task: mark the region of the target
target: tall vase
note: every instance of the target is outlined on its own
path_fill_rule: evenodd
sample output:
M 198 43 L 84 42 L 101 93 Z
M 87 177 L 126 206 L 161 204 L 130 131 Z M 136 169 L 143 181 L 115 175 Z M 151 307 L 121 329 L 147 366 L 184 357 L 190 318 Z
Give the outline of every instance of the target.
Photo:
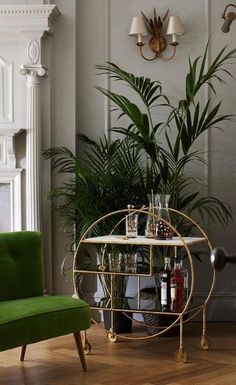
M 146 225 L 145 230 L 145 237 L 148 238 L 155 238 L 156 236 L 156 230 L 158 211 L 158 207 L 157 209 L 158 203 L 158 194 L 153 194 L 153 193 L 147 195 L 149 202 L 149 208 L 148 212 Z
M 169 210 L 169 203 L 170 195 L 168 194 L 157 194 L 158 219 L 156 225 L 156 238 L 161 240 L 170 239 L 172 238 L 173 234 L 173 232 L 170 226 L 167 225 L 172 222 L 171 221 Z

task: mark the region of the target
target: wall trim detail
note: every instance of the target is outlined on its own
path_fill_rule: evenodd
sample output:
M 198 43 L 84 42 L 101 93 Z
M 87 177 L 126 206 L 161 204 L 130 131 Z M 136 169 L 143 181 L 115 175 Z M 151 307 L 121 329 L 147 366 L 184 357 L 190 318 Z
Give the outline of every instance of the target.
M 40 48 L 38 43 L 37 40 L 34 39 L 30 41 L 27 47 L 27 56 L 30 64 L 34 64 L 34 65 L 38 62 L 40 54 Z
M 105 39 L 106 43 L 105 48 L 105 62 L 109 62 L 111 61 L 110 40 L 110 17 L 111 19 L 110 11 L 111 13 L 110 6 L 110 0 L 106 0 L 105 19 Z M 107 138 L 109 144 L 111 141 L 111 130 L 110 132 L 111 124 L 111 113 L 110 115 L 111 107 L 111 102 L 109 98 L 105 96 L 104 97 L 104 112 L 105 116 L 104 127 L 104 132 Z M 107 75 L 105 79 L 105 88 L 109 90 L 111 89 L 111 80 L 109 76 Z
M 15 169 L 11 169 L 1 170 L 0 173 L 0 184 L 10 184 L 10 223 L 11 231 L 18 231 L 22 230 L 21 195 L 21 175 L 22 169 L 17 168 Z
M 18 31 L 22 32 L 29 31 L 50 31 L 53 23 L 55 22 L 57 18 L 60 14 L 60 12 L 56 5 L 37 5 L 32 4 L 30 5 L 0 5 L 0 32 L 14 32 Z
M 16 166 L 16 161 L 14 145 L 13 139 L 15 135 L 20 133 L 23 129 L 14 129 L 0 128 L 0 174 L 2 169 L 14 169 Z
M 13 63 L 5 61 L 1 56 L 0 59 L 0 70 L 5 71 L 3 70 L 7 71 L 8 89 L 8 90 L 3 89 L 5 85 L 6 86 L 4 79 L 4 75 L 2 79 L 2 76 L 1 79 L 2 81 L 0 85 L 0 91 L 1 89 L 3 104 L 5 100 L 5 98 L 4 97 L 6 93 L 8 95 L 7 100 L 8 106 L 8 110 L 5 114 L 4 111 L 7 107 L 3 105 L 3 115 L 2 119 L 0 116 L 0 123 L 9 123 L 13 122 Z
M 13 5 L 2 5 L 0 9 L 0 15 L 3 16 L 8 16 L 6 17 L 12 16 L 25 17 L 25 15 L 30 16 L 35 15 L 39 16 L 46 15 L 46 17 L 52 17 L 61 13 L 59 12 L 58 8 L 55 5 L 43 4 L 42 5 L 32 4 L 17 5 L 11 4 Z

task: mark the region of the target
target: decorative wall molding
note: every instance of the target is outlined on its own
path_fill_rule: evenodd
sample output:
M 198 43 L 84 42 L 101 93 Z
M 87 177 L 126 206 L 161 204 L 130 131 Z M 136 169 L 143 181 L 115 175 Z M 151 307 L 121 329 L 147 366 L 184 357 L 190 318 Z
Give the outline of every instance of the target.
M 60 12 L 59 11 L 55 5 L 39 5 L 30 4 L 26 5 L 5 5 L 1 6 L 0 15 L 1 17 L 4 16 L 8 17 L 11 16 L 23 18 L 23 17 L 28 16 L 32 17 L 33 16 L 40 17 L 44 16 L 48 18 L 49 20 L 53 22 Z
M 33 4 L 29 5 L 0 5 L 0 32 L 12 33 L 16 32 L 39 31 L 44 31 L 49 32 L 60 13 L 58 9 L 55 5 L 42 5 Z
M 4 169 L 15 169 L 16 167 L 16 159 L 14 145 L 14 136 L 22 131 L 21 129 L 14 129 L 0 128 L 0 175 L 3 168 Z
M 9 123 L 13 121 L 13 63 L 5 61 L 1 56 L 0 59 L 0 123 Z
M 110 37 L 111 19 L 111 9 L 110 0 L 106 0 L 104 17 L 105 19 L 104 23 L 105 27 L 105 54 L 104 61 L 106 62 L 110 62 L 111 60 L 111 41 Z M 111 141 L 111 102 L 110 98 L 104 96 L 104 132 L 107 138 L 109 144 Z M 105 87 L 106 89 L 111 90 L 111 78 L 108 76 L 106 76 L 105 81 Z
M 9 169 L 1 170 L 0 173 L 0 184 L 9 184 L 10 186 L 10 230 L 13 231 L 18 231 L 22 230 L 22 215 L 21 192 L 21 175 L 22 169 L 16 168 L 14 169 Z
M 28 43 L 27 50 L 27 55 L 29 63 L 34 65 L 39 61 L 40 53 L 40 47 L 38 41 L 34 39 L 33 39 Z

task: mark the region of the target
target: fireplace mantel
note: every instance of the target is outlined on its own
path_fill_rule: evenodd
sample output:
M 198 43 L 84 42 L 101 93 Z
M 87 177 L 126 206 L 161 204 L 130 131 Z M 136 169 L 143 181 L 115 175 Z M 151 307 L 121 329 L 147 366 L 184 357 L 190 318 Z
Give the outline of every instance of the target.
M 42 230 L 42 201 L 41 197 L 42 183 L 41 169 L 42 171 L 41 156 L 42 151 L 41 140 L 42 135 L 41 128 L 41 113 L 42 109 L 41 90 L 44 78 L 48 76 L 46 89 L 50 90 L 50 68 L 47 68 L 42 57 L 42 52 L 45 42 L 45 37 L 53 34 L 53 25 L 60 14 L 56 5 L 41 4 L 17 5 L 0 5 L 0 57 L 2 66 L 7 66 L 9 81 L 7 85 L 3 77 L 0 77 L 0 88 L 6 87 L 0 96 L 1 108 L 4 112 L 4 100 L 8 104 L 8 108 L 13 113 L 5 114 L 0 121 L 0 183 L 5 184 L 4 180 L 11 184 L 11 213 L 17 213 L 17 220 L 11 219 L 11 229 L 20 228 L 20 221 L 19 217 L 21 212 L 24 220 L 23 228 L 29 230 Z M 25 170 L 25 179 L 21 181 L 22 167 L 16 164 L 16 155 L 14 151 L 14 144 L 13 137 L 22 127 L 25 131 L 25 158 L 22 163 Z M 25 206 L 21 211 L 20 200 L 17 201 L 17 211 L 14 197 L 22 190 L 24 194 Z M 7 115 L 8 119 L 2 119 Z M 46 120 L 50 121 L 49 115 Z M 22 121 L 23 125 L 19 127 Z

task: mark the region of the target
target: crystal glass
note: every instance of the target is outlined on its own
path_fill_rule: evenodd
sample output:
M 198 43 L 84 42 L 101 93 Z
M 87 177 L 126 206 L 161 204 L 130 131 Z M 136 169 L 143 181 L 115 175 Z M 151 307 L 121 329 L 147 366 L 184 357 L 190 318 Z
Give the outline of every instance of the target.
M 116 254 L 118 253 L 109 253 L 108 256 L 109 267 L 109 271 L 114 272 L 120 272 L 124 271 L 124 258 L 122 253 Z
M 124 256 L 124 260 L 125 272 L 133 273 L 137 273 L 137 253 L 126 253 Z
M 149 202 L 149 208 L 148 212 L 147 219 L 145 230 L 145 237 L 148 238 L 155 238 L 156 236 L 156 228 L 158 212 L 157 205 L 158 207 L 158 194 L 149 194 L 147 195 Z

